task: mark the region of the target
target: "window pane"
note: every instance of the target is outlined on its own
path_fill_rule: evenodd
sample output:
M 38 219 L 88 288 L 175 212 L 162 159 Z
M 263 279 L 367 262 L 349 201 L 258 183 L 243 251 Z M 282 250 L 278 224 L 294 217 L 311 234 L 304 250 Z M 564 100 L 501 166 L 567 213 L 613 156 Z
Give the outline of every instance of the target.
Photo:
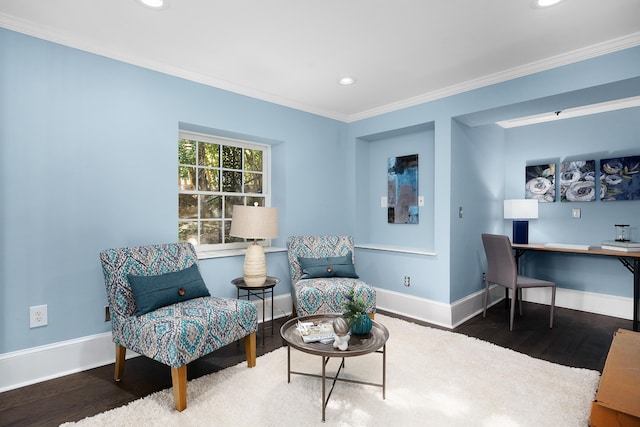
M 254 206 L 254 205 L 257 201 L 258 205 L 259 206 L 264 207 L 265 205 L 265 201 L 264 197 L 247 197 L 247 206 Z
M 206 169 L 198 168 L 199 173 L 198 190 L 201 191 L 220 191 L 219 170 L 215 169 Z
M 244 205 L 244 197 L 242 196 L 226 196 L 225 199 L 225 218 L 232 218 L 232 213 L 233 205 Z
M 178 222 L 178 240 L 181 242 L 188 242 L 194 245 L 198 245 L 198 233 L 197 228 L 198 224 L 194 221 L 188 222 Z
M 201 141 L 199 145 L 198 160 L 198 165 L 203 166 L 216 167 L 220 167 L 220 147 L 218 144 L 214 144 L 202 142 Z
M 222 196 L 206 195 L 201 195 L 201 207 L 200 218 L 221 218 L 222 212 Z
M 179 167 L 178 186 L 181 191 L 187 190 L 194 190 L 195 186 L 196 168 L 194 167 Z
M 184 219 L 197 219 L 198 209 L 198 204 L 197 206 L 198 199 L 198 195 L 184 194 L 179 194 L 179 218 Z
M 258 194 L 262 193 L 262 174 L 252 173 L 245 173 L 245 183 L 244 192 L 247 193 L 258 193 Z
M 242 172 L 226 171 L 222 171 L 222 178 L 223 192 L 235 192 L 239 193 L 242 192 Z
M 209 222 L 202 222 L 201 225 L 200 244 L 217 244 L 222 243 L 221 226 L 221 221 Z
M 242 169 L 241 159 L 242 153 L 242 148 L 238 147 L 227 146 L 223 146 L 223 158 L 222 167 L 230 169 Z
M 262 171 L 263 169 L 262 165 L 263 161 L 263 150 L 244 149 L 244 163 L 245 165 L 243 169 L 253 171 Z
M 231 221 L 224 221 L 225 239 L 225 243 L 240 242 L 244 242 L 244 239 L 242 238 L 231 236 L 230 235 Z
M 196 155 L 195 157 L 196 149 L 196 141 L 184 139 L 179 139 L 178 162 L 181 164 L 196 164 Z

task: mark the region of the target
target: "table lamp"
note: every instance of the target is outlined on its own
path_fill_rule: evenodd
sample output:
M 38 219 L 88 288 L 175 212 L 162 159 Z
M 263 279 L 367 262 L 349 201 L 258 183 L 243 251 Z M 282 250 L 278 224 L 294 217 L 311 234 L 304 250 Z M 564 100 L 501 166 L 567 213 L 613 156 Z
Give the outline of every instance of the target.
M 534 219 L 538 218 L 538 199 L 511 199 L 509 200 L 504 200 L 504 219 L 513 219 L 513 243 L 520 244 L 528 244 L 528 219 Z
M 247 286 L 260 286 L 264 285 L 267 276 L 266 269 L 266 261 L 263 247 L 257 243 L 257 239 L 270 239 L 278 237 L 277 208 L 259 207 L 256 202 L 253 206 L 234 205 L 232 213 L 232 222 L 230 232 L 231 236 L 247 239 L 253 239 L 253 243 L 248 246 L 243 265 L 243 278 Z

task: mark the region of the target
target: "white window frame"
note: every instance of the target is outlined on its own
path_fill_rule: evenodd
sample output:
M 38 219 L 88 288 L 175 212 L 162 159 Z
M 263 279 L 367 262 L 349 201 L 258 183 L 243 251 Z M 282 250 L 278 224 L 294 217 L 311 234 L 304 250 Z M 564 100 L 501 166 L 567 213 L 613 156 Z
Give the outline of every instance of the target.
M 263 151 L 262 189 L 262 193 L 245 193 L 243 188 L 243 193 L 229 192 L 224 192 L 221 186 L 220 191 L 212 191 L 188 190 L 183 190 L 178 185 L 178 198 L 180 194 L 195 194 L 220 195 L 223 199 L 222 217 L 220 221 L 224 222 L 225 218 L 225 213 L 224 200 L 225 196 L 264 197 L 264 206 L 271 207 L 271 149 L 270 145 L 248 141 L 193 132 L 189 131 L 179 130 L 177 142 L 181 139 L 186 139 L 199 141 L 209 143 L 249 149 L 259 150 Z M 192 241 L 198 253 L 205 252 L 213 252 L 242 249 L 246 248 L 251 242 L 246 241 L 244 242 L 235 242 L 215 244 L 200 244 Z M 264 246 L 271 246 L 271 241 L 269 240 L 257 242 Z M 183 167 L 194 167 L 194 165 L 182 164 L 178 162 L 178 168 Z M 198 207 L 198 214 L 197 223 L 201 224 L 200 211 Z M 183 221 L 178 216 L 177 226 Z M 221 171 L 225 169 L 220 165 Z M 242 172 L 245 172 L 243 164 Z

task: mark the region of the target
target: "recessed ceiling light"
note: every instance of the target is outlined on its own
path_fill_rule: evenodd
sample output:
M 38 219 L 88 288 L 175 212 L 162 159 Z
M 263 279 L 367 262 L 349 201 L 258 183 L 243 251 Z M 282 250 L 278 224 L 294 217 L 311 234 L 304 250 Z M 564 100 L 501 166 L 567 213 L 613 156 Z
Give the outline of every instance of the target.
M 168 8 L 169 4 L 169 0 L 137 0 L 139 3 L 146 7 L 158 10 L 160 9 L 164 9 Z
M 544 7 L 549 7 L 559 3 L 564 0 L 537 0 L 536 3 L 537 7 L 543 8 Z
M 345 76 L 339 80 L 339 84 L 344 85 L 351 85 L 355 83 L 356 82 L 355 78 L 349 76 Z

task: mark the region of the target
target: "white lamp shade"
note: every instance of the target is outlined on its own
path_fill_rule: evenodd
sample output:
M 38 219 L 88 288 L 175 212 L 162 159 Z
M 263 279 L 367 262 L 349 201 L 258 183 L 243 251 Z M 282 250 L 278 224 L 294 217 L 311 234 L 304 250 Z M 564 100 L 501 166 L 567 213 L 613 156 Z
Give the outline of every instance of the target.
M 504 219 L 538 219 L 538 199 L 511 199 L 509 200 L 504 200 Z
M 233 205 L 232 222 L 230 232 L 231 236 L 249 239 L 272 239 L 278 237 L 278 212 L 277 208 L 251 206 Z

